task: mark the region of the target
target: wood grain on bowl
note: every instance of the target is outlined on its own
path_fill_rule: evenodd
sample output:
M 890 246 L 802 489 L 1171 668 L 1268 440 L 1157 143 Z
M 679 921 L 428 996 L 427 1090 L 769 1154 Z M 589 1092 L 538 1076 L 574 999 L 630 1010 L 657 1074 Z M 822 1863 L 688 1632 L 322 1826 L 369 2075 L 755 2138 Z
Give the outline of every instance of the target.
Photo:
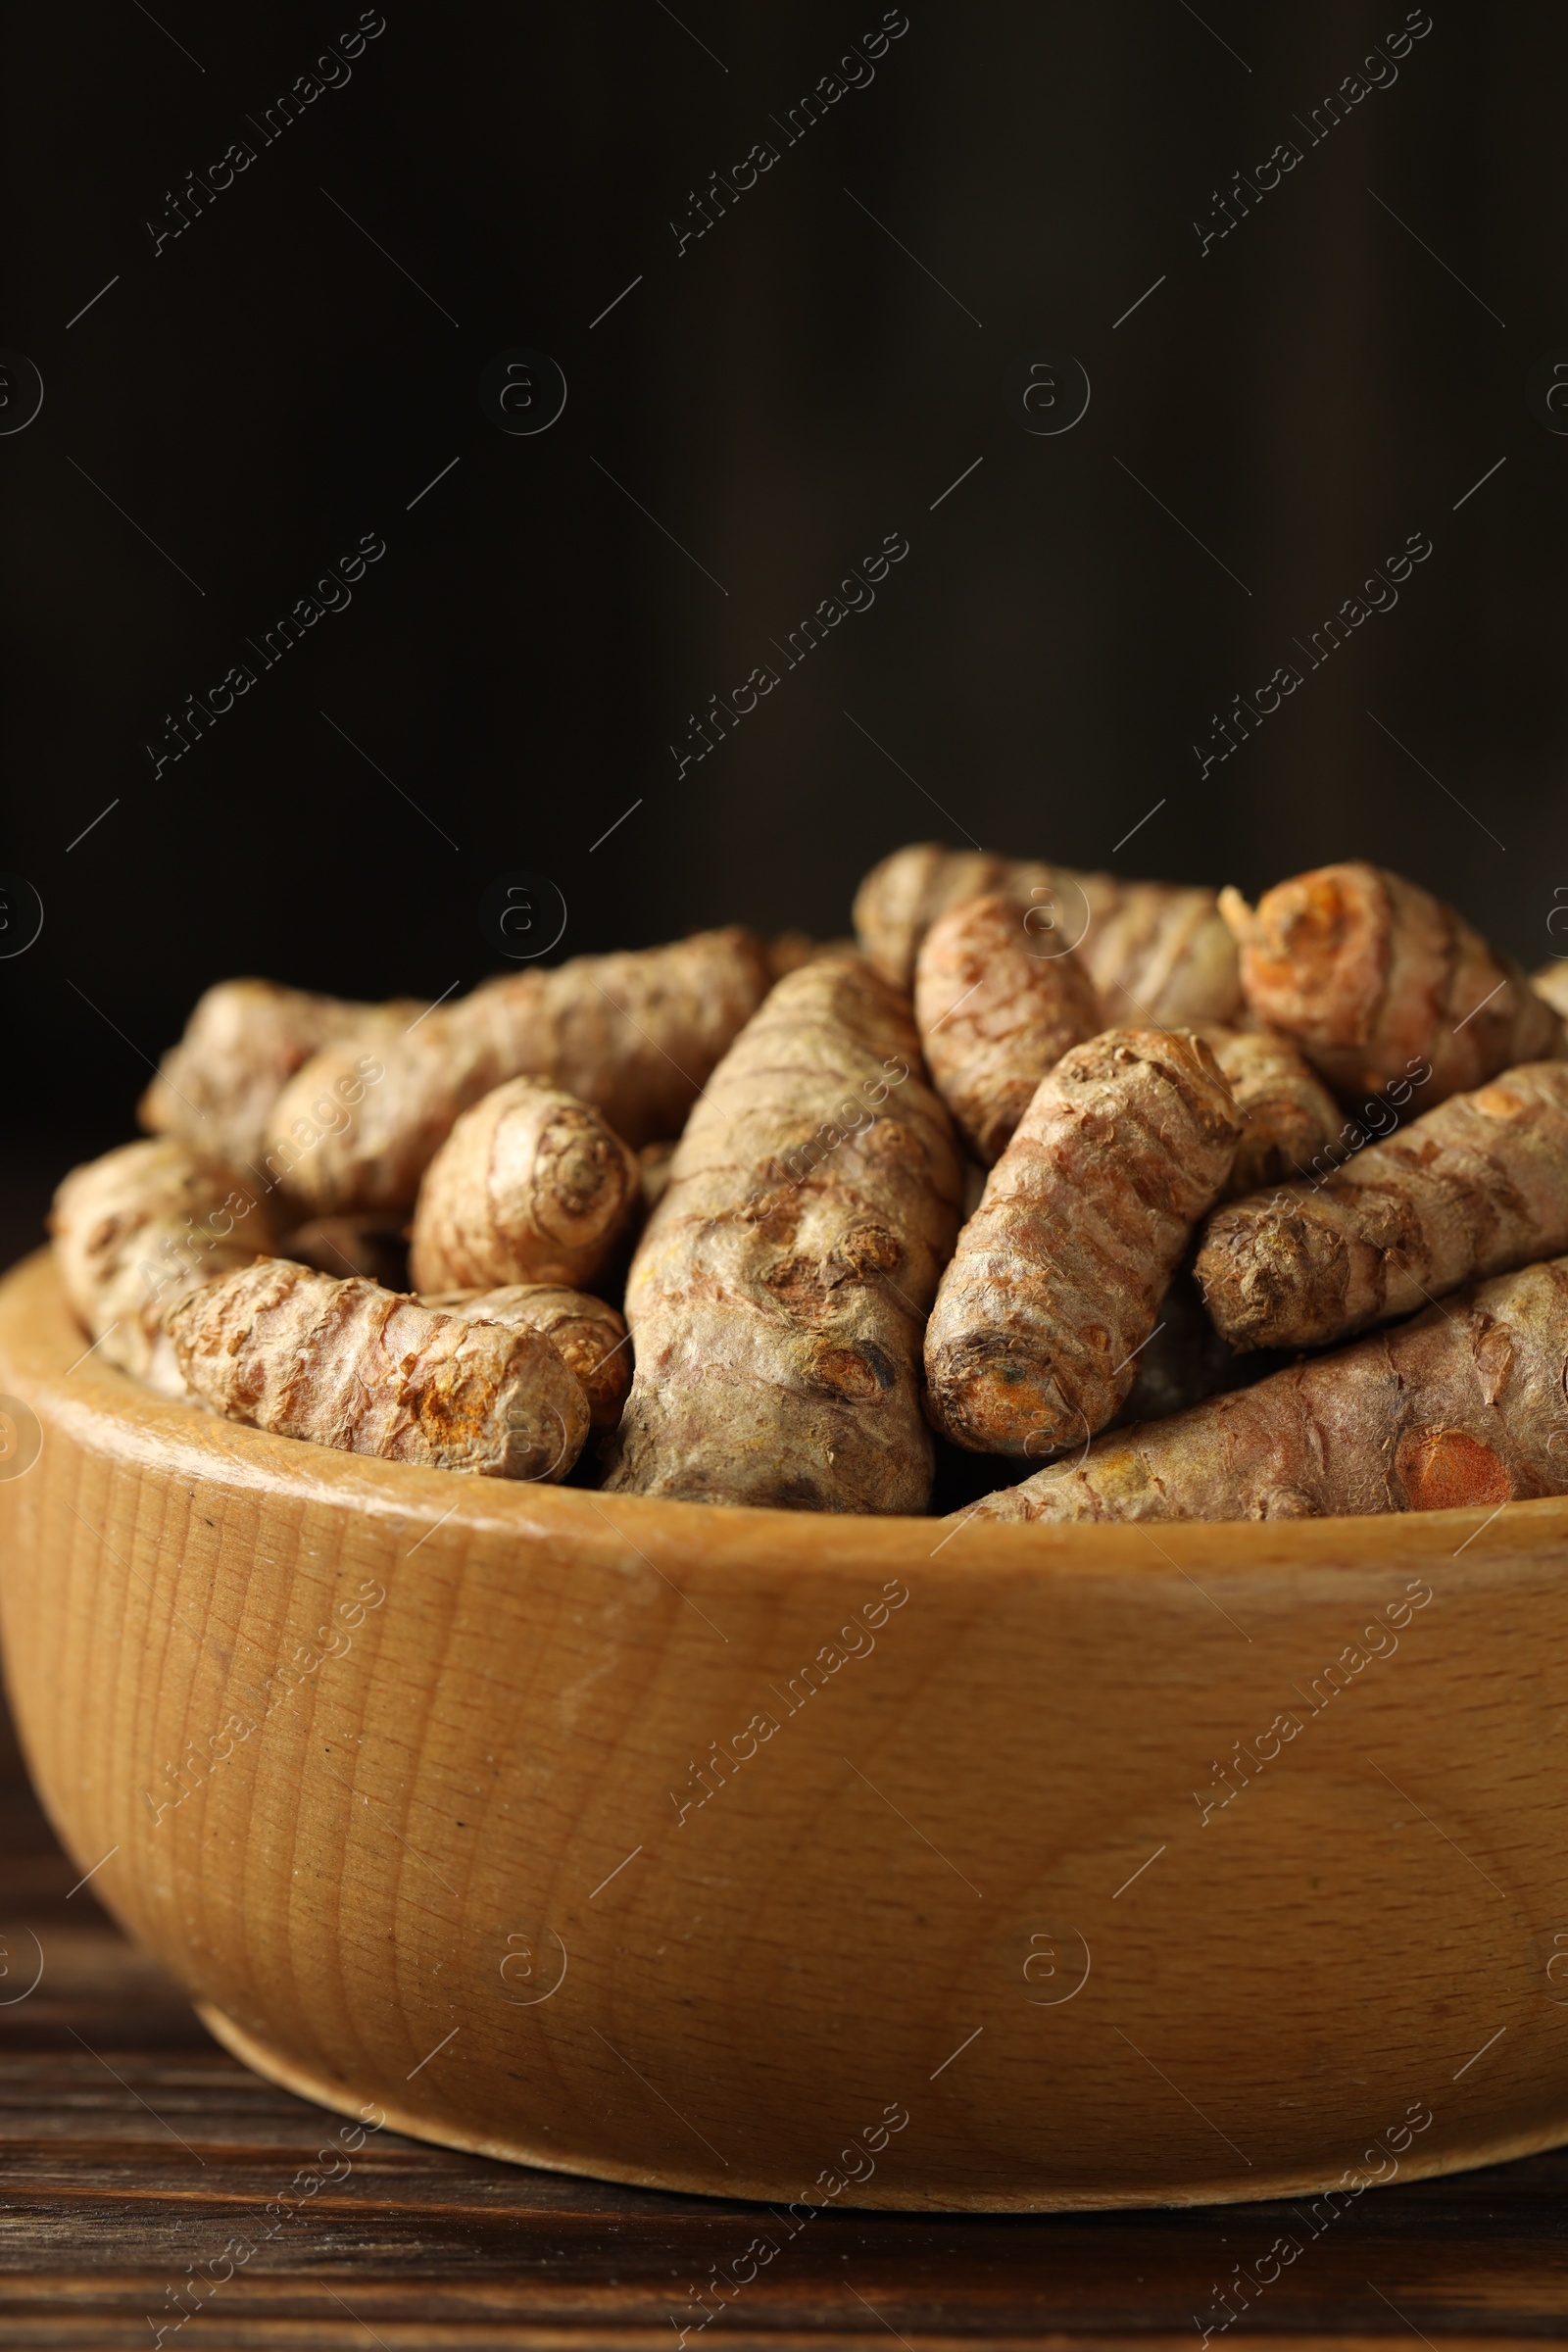
M 0 1290 L 0 1409 L 42 1441 L 25 1471 L 0 1480 L 0 1606 L 12 1701 L 44 1802 L 95 1892 L 193 1991 L 220 2038 L 270 2077 L 350 2114 L 374 2101 L 397 2128 L 449 2145 L 629 2182 L 832 2207 L 1052 2209 L 1344 2192 L 1300 2209 L 1314 2235 L 1369 2181 L 1414 2179 L 1568 2140 L 1568 1500 L 1394 1518 L 1227 1526 L 1020 1528 L 745 1511 L 508 1485 L 353 1457 L 216 1421 L 146 1392 L 88 1353 L 41 1257 Z

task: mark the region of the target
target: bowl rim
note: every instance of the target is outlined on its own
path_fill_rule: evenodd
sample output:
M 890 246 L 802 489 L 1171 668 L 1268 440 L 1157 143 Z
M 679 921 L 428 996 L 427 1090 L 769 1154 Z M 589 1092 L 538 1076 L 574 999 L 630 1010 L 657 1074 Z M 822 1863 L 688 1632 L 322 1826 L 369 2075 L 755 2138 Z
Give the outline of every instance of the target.
M 563 1542 L 658 1540 L 660 1550 L 719 1552 L 729 1567 L 776 1568 L 783 1558 L 794 1576 L 840 1576 L 848 1558 L 970 1581 L 983 1569 L 1148 1580 L 1156 1575 L 1284 1570 L 1306 1577 L 1472 1556 L 1482 1532 L 1506 1513 L 1511 1555 L 1558 1551 L 1568 1538 L 1568 1495 L 1514 1499 L 1499 1506 L 1255 1521 L 1165 1521 L 1084 1523 L 1016 1523 L 906 1515 L 811 1513 L 726 1503 L 700 1503 L 455 1473 L 360 1455 L 228 1421 L 159 1394 L 96 1355 L 66 1298 L 47 1246 L 21 1259 L 0 1278 L 0 1382 L 16 1381 L 19 1399 L 89 1449 L 132 1467 L 287 1494 L 296 1499 L 438 1525 L 456 1521 L 467 1532 Z

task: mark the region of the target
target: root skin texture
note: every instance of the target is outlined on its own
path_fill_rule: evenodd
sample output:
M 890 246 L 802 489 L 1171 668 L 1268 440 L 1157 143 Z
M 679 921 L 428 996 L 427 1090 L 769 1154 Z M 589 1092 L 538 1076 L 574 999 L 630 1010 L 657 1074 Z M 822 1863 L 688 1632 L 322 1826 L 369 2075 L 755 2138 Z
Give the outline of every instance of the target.
M 1077 935 L 1079 894 L 1089 921 L 1075 950 L 1096 984 L 1107 1021 L 1184 1026 L 1197 1021 L 1235 1021 L 1243 1005 L 1237 954 L 1212 889 L 1156 882 L 1127 882 L 1102 873 L 1073 874 L 1058 868 L 1057 898 L 1069 940 Z
M 1309 1175 L 1319 1157 L 1341 1133 L 1341 1109 L 1293 1040 L 1282 1032 L 1262 1027 L 1245 1030 L 1203 1024 L 1199 1031 L 1213 1053 L 1243 1119 L 1243 1131 L 1226 1188 L 1228 1198 Z
M 231 1169 L 198 1157 L 182 1140 L 169 1135 L 130 1143 L 70 1172 L 57 1190 L 50 1221 L 57 1263 L 68 1298 L 105 1359 L 170 1396 L 184 1397 L 185 1385 L 163 1331 L 163 1312 L 179 1298 L 272 1250 L 276 1244 L 267 1206 Z
M 820 956 L 783 980 L 715 1071 L 679 1143 L 667 1186 L 634 1258 L 625 1306 L 638 1359 L 631 1397 L 608 1451 L 607 1491 L 841 1512 L 920 1512 L 929 1498 L 934 1451 L 919 1402 L 920 1327 L 956 1230 L 961 1178 L 948 1112 L 922 1079 L 917 1042 L 906 1003 L 857 954 Z
M 347 1119 L 323 1118 L 321 1111 L 359 1057 L 360 1040 L 352 1038 L 307 1062 L 279 1097 L 270 1125 L 268 1174 L 284 1182 L 301 1214 L 412 1208 L 424 1170 L 464 1110 L 498 1086 L 520 1075 L 542 1079 L 594 1105 L 631 1148 L 675 1135 L 717 1061 L 772 985 L 766 952 L 753 934 L 734 926 L 651 950 L 574 958 L 555 969 L 508 974 L 430 1013 L 390 1044 L 374 1039 L 364 1049 L 380 1074 L 368 1079 Z
M 558 1481 L 571 1468 L 588 1433 L 589 1407 L 581 1387 L 550 1341 L 537 1331 L 439 1312 L 357 1277 L 340 1282 L 284 1259 L 273 1257 L 189 1296 L 171 1311 L 166 1325 L 188 1384 L 217 1413 L 262 1429 L 346 1450 L 429 1467 L 522 1480 Z
M 968 898 L 1003 891 L 1022 906 L 1036 952 L 1073 951 L 1097 987 L 1106 1020 L 1174 1024 L 1235 1020 L 1242 1002 L 1237 951 L 1211 890 L 1154 882 L 1127 882 L 1110 875 L 920 843 L 891 854 L 864 878 L 855 902 L 855 924 L 863 954 L 898 987 L 909 989 L 920 944 L 939 915 Z
M 141 1124 L 151 1132 L 177 1134 L 203 1156 L 241 1166 L 264 1155 L 272 1108 L 281 1090 L 307 1060 L 323 1048 L 363 1032 L 395 1036 L 421 1012 L 417 1000 L 379 1005 L 350 1002 L 261 979 L 239 979 L 215 984 L 197 1002 L 180 1042 L 167 1052 L 138 1107 Z
M 932 924 L 948 909 L 971 898 L 1004 891 L 1027 906 L 1032 885 L 1049 892 L 1053 882 L 1053 870 L 1042 862 L 1015 860 L 985 853 L 953 851 L 936 844 L 915 844 L 890 854 L 865 875 L 854 902 L 853 920 L 861 952 L 882 975 L 906 994 L 912 989 L 917 953 Z
M 1451 908 L 1403 877 L 1358 860 L 1304 872 L 1269 890 L 1252 910 L 1234 889 L 1221 893 L 1220 906 L 1242 949 L 1242 975 L 1249 1004 L 1257 1018 L 1295 1035 L 1316 1068 L 1348 1102 L 1381 1092 L 1396 1080 L 1419 1077 L 1425 1109 L 1450 1095 L 1477 1087 L 1505 1067 L 1563 1052 L 1563 1023 L 1511 959 L 1498 954 Z
M 540 1332 L 550 1340 L 582 1386 L 589 1404 L 592 1426 L 597 1430 L 612 1429 L 618 1422 L 633 1373 L 626 1324 L 616 1309 L 595 1296 L 556 1285 L 513 1285 L 485 1291 L 461 1291 L 420 1298 L 423 1305 L 458 1315 L 468 1321 L 491 1321 Z
M 1568 1414 L 1563 1401 L 1568 1363 L 1568 1260 L 1560 1257 L 1476 1285 L 1404 1325 L 1281 1371 L 1175 1416 L 1103 1438 L 1079 1458 L 1063 1461 L 971 1507 L 975 1518 L 1005 1521 L 1234 1520 L 1476 1507 L 1568 1492 Z
M 496 1088 L 461 1116 L 424 1174 L 416 1210 L 411 1250 L 412 1284 L 420 1292 L 542 1283 L 581 1288 L 603 1269 L 628 1220 L 642 1208 L 639 1162 L 597 1110 L 564 1091 L 525 1077 Z
M 932 1418 L 943 1434 L 969 1450 L 1040 1457 L 1081 1441 L 1109 1422 L 1133 1387 L 1138 1351 L 1157 1326 L 1159 1303 L 1185 1251 L 1193 1224 L 1213 1202 L 1228 1175 L 1242 1124 L 1210 1050 L 1194 1033 L 1114 1028 L 1072 1050 L 1043 1081 L 957 1244 L 927 1327 L 925 1357 Z
M 1210 1315 L 1222 1336 L 1236 1348 L 1321 1346 L 1418 1309 L 1468 1280 L 1496 1273 L 1568 1249 L 1568 1062 L 1546 1061 L 1509 1070 L 1474 1093 L 1451 1098 L 1383 1143 L 1370 1145 L 1319 1184 L 1295 1184 L 1227 1204 L 1209 1219 L 1195 1267 Z
M 1098 1033 L 1104 1025 L 1094 985 L 1073 952 L 1036 944 L 1018 901 L 1001 892 L 961 901 L 937 919 L 919 947 L 913 1002 L 928 1070 L 971 1150 L 986 1167 L 995 1164 L 1042 1080 L 1069 1048 Z

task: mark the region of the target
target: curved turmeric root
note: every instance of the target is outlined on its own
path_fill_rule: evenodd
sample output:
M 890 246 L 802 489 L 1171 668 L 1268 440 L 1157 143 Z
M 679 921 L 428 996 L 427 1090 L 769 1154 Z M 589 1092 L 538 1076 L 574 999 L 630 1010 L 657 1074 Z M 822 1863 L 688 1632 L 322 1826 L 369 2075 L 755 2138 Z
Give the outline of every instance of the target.
M 1185 1250 L 1188 1234 L 1225 1182 L 1242 1125 L 1209 1049 L 1193 1033 L 1112 1028 L 1067 1054 L 1039 1089 L 961 1234 L 926 1329 L 925 1357 L 932 1418 L 947 1437 L 970 1450 L 1041 1457 L 1106 1426 L 1134 1385 L 1137 1353 L 1157 1326 L 1159 1302 Z
M 590 1413 L 580 1385 L 548 1339 L 534 1330 L 438 1312 L 360 1278 L 338 1281 L 286 1260 L 271 1257 L 181 1298 L 165 1322 L 185 1380 L 216 1413 L 262 1429 L 354 1452 L 429 1467 L 524 1480 L 558 1481 L 572 1466 L 586 1437 Z
M 305 1063 L 275 1102 L 270 1124 L 268 1169 L 307 1213 L 412 1208 L 423 1172 L 462 1112 L 506 1080 L 538 1077 L 593 1104 L 631 1148 L 676 1134 L 718 1059 L 772 985 L 766 953 L 752 933 L 733 927 L 645 951 L 574 958 L 554 969 L 504 975 L 451 1004 L 439 1006 L 394 1040 L 351 1038 Z M 346 1118 L 331 1107 L 352 1090 L 351 1073 L 364 1060 L 373 1068 Z
M 360 1214 L 395 1221 L 412 1213 L 422 1174 L 462 1111 L 501 1082 L 500 1057 L 478 1022 L 445 1022 L 440 1007 L 405 1033 L 367 1052 L 365 1033 L 318 1052 L 280 1093 L 270 1113 L 264 1170 L 301 1220 Z
M 1198 1021 L 1234 1021 L 1243 1004 L 1236 951 L 1212 889 L 1158 882 L 1124 882 L 1106 873 L 1068 874 L 1058 868 L 1065 884 L 1057 893 L 1070 908 L 1072 884 L 1080 886 L 1089 910 L 1090 924 L 1076 952 L 1098 988 L 1107 1019 L 1182 1027 Z
M 549 1339 L 583 1387 L 595 1430 L 616 1426 L 633 1377 L 626 1323 L 615 1309 L 597 1297 L 561 1286 L 521 1284 L 481 1291 L 461 1291 L 421 1297 L 421 1304 L 474 1321 L 489 1321 L 535 1330 Z
M 1080 1460 L 1064 1460 L 971 1507 L 974 1518 L 1004 1521 L 1239 1520 L 1487 1506 L 1568 1491 L 1568 1456 L 1563 1400 L 1568 1369 L 1568 1259 L 1559 1257 L 1484 1283 L 1397 1328 L 1270 1375 L 1250 1388 L 1225 1394 L 1169 1418 L 1099 1440 Z
M 1252 910 L 1234 889 L 1221 894 L 1220 906 L 1241 947 L 1243 984 L 1256 1017 L 1295 1036 L 1316 1067 L 1347 1100 L 1374 1093 L 1429 1064 L 1431 1074 L 1418 1079 L 1428 1108 L 1516 1063 L 1545 1058 L 1564 1051 L 1563 1023 L 1512 959 L 1494 950 L 1450 907 L 1397 875 L 1358 859 L 1311 870 L 1273 887 Z
M 1226 1341 L 1237 1349 L 1322 1345 L 1413 1311 L 1461 1284 L 1568 1249 L 1568 1061 L 1547 1061 L 1511 1069 L 1475 1093 L 1453 1097 L 1385 1142 L 1368 1146 L 1336 1172 L 1312 1185 L 1297 1183 L 1231 1203 L 1210 1217 L 1195 1268 L 1210 1316 Z
M 830 1511 L 918 1512 L 929 1496 L 934 1452 L 919 1402 L 919 1329 L 957 1224 L 960 1174 L 946 1110 L 921 1079 L 915 1031 L 900 996 L 855 954 L 819 957 L 782 980 L 716 1070 L 680 1139 L 667 1188 L 637 1249 L 625 1305 L 638 1355 L 632 1393 L 609 1452 L 608 1491 Z
M 179 1043 L 167 1052 L 137 1109 L 142 1126 L 156 1133 L 175 1133 L 205 1157 L 240 1165 L 260 1157 L 266 1147 L 269 1117 L 281 1089 L 308 1058 L 326 1045 L 372 1028 L 395 1034 L 417 1016 L 421 1005 L 413 1000 L 381 1005 L 349 1002 L 261 979 L 226 980 L 208 989 L 195 1005 Z
M 186 1388 L 163 1330 L 163 1314 L 177 1298 L 275 1248 L 268 1207 L 227 1168 L 202 1158 L 176 1137 L 161 1137 L 130 1143 L 70 1172 L 56 1192 L 50 1223 L 63 1288 L 104 1358 L 170 1396 L 184 1397 Z
M 1018 901 L 1037 949 L 1051 954 L 1072 949 L 1096 985 L 1106 1019 L 1181 1025 L 1194 1021 L 1232 1021 L 1242 1003 L 1236 952 L 1212 890 L 1155 882 L 1124 882 L 1115 876 L 920 844 L 893 853 L 866 875 L 855 900 L 854 920 L 863 953 L 894 985 L 908 990 L 920 943 L 942 912 L 969 898 L 1002 890 Z
M 1263 1028 L 1241 1030 L 1201 1023 L 1198 1030 L 1213 1053 L 1243 1119 L 1243 1131 L 1223 1198 L 1235 1197 L 1309 1174 L 1341 1130 L 1341 1114 L 1335 1102 L 1294 1042 L 1281 1032 Z
M 917 953 L 914 992 L 916 1025 L 933 1081 L 978 1159 L 990 1167 L 1004 1150 L 1042 1079 L 1069 1050 L 1105 1026 L 1094 985 L 1070 949 L 1054 953 L 1025 928 L 1024 911 L 1013 897 L 993 893 L 960 901 L 933 922 Z
M 413 1286 L 421 1292 L 543 1283 L 579 1288 L 600 1273 L 630 1217 L 641 1207 L 641 1171 L 637 1160 L 598 1112 L 571 1095 L 534 1079 L 521 1077 L 497 1088 L 461 1115 L 424 1174 L 415 1214 L 410 1261 Z
M 911 844 L 882 858 L 862 879 L 853 905 L 853 923 L 860 951 L 885 979 L 904 992 L 911 990 L 918 949 L 930 928 L 944 912 L 968 899 L 1004 891 L 1026 906 L 1032 885 L 1049 892 L 1054 882 L 1053 870 L 1041 861 L 1014 860 L 988 853 L 953 851 L 935 843 Z

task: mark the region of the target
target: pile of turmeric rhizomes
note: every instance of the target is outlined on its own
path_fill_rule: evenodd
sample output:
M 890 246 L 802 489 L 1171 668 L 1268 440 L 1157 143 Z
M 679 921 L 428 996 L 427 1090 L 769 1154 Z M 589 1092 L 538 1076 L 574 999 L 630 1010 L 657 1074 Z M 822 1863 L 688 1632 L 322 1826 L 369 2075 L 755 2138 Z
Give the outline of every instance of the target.
M 500 976 L 457 1001 L 356 1004 L 254 979 L 210 988 L 140 1106 L 150 1134 L 69 1175 L 52 1219 L 65 1289 L 104 1359 L 190 1405 L 291 1437 L 426 1466 L 693 1500 L 861 1513 L 921 1513 L 961 1496 L 970 1515 L 1007 1520 L 1232 1519 L 1425 1509 L 1568 1493 L 1568 987 L 1558 963 L 1532 979 L 1416 883 L 1357 861 L 1295 876 L 1259 900 L 918 845 L 885 858 L 857 894 L 854 943 L 765 942 L 742 928 Z

